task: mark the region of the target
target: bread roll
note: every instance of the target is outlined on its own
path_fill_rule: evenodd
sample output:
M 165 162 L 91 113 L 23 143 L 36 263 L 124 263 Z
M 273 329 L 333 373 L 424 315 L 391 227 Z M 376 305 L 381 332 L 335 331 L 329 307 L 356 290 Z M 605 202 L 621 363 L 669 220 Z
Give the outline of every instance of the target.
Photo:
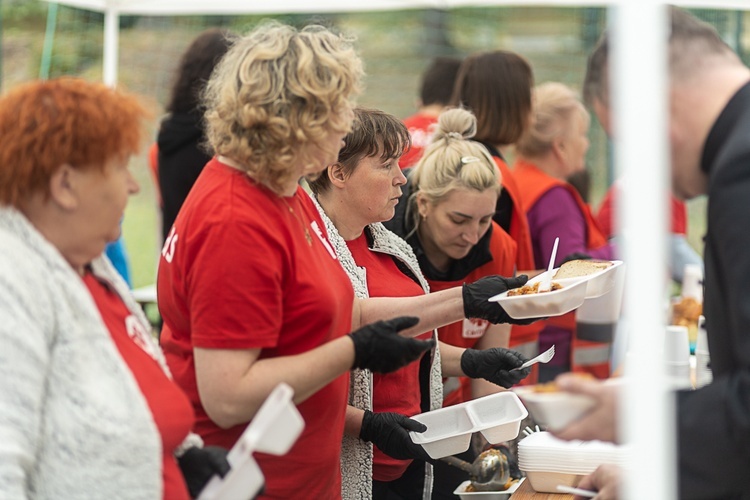
M 572 260 L 565 263 L 559 268 L 553 277 L 553 279 L 560 279 L 578 277 L 589 275 L 603 270 L 613 265 L 612 261 L 589 259 L 581 259 L 579 260 Z

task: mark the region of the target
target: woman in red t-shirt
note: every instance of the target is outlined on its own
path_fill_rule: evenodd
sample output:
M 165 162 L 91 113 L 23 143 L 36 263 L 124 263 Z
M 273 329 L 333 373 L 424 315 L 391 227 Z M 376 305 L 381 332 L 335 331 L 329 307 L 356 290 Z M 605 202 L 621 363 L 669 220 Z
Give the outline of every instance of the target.
M 408 147 L 409 135 L 405 126 L 393 116 L 378 110 L 356 108 L 354 129 L 345 139 L 346 146 L 339 153 L 338 161 L 310 185 L 318 199 L 330 239 L 359 297 L 411 297 L 425 295 L 429 290 L 410 245 L 379 223 L 391 219 L 406 179 L 399 168 L 399 156 Z M 368 477 L 372 477 L 372 498 L 377 500 L 395 494 L 405 498 L 431 498 L 432 467 L 424 462 L 427 457 L 423 449 L 408 438 L 406 430 L 420 430 L 420 424 L 404 417 L 441 407 L 442 376 L 465 376 L 461 362 L 470 358 L 500 370 L 495 376 L 473 372 L 473 377 L 486 377 L 494 382 L 482 381 L 496 392 L 499 385 L 510 387 L 528 374 L 528 370 L 508 372 L 525 358 L 505 349 L 489 349 L 481 351 L 457 347 L 440 342 L 440 354 L 423 358 L 421 367 L 415 364 L 386 375 L 353 374 L 342 459 L 344 498 L 354 498 L 363 492 L 370 496 Z M 441 124 L 456 130 L 470 128 L 474 117 L 464 109 L 446 113 Z M 445 315 L 442 325 L 464 319 L 463 315 L 451 317 Z M 356 438 L 374 442 L 374 458 L 370 458 L 370 447 Z M 470 324 L 481 323 L 486 330 L 488 323 L 483 320 L 472 320 Z M 431 338 L 435 332 L 426 332 L 420 337 Z M 508 261 L 512 270 L 513 255 L 508 255 Z M 460 287 L 463 283 L 455 283 L 452 288 Z
M 405 238 L 412 247 L 433 294 L 462 283 L 475 281 L 489 275 L 513 275 L 517 246 L 512 238 L 492 220 L 501 186 L 501 175 L 487 148 L 471 139 L 477 125 L 474 116 L 466 110 L 455 109 L 442 113 L 435 138 L 416 167 L 409 174 L 409 184 L 402 198 L 404 202 L 395 219 L 385 225 Z M 511 325 L 493 325 L 481 320 L 463 320 L 446 325 L 438 330 L 440 340 L 458 348 L 484 350 L 497 347 L 508 348 Z M 480 378 L 452 377 L 445 380 L 444 407 L 502 390 Z M 469 475 L 436 463 L 435 497 L 450 496 L 454 489 Z M 473 460 L 471 449 L 463 458 Z
M 190 397 L 196 412 L 196 430 L 207 443 L 232 446 L 270 392 L 282 381 L 291 386 L 306 426 L 293 448 L 285 456 L 258 454 L 256 458 L 266 479 L 265 497 L 339 498 L 341 492 L 339 458 L 344 426 L 349 370 L 356 367 L 386 374 L 420 357 L 433 343 L 407 337 L 433 329 L 445 315 L 460 316 L 464 311 L 462 292 L 475 298 L 477 314 L 497 316 L 502 312 L 485 301 L 488 295 L 508 288 L 504 282 L 453 290 L 435 297 L 424 296 L 409 304 L 399 299 L 361 300 L 354 297 L 352 286 L 338 261 L 313 202 L 299 184 L 304 176 L 315 176 L 336 159 L 353 119 L 351 98 L 358 92 L 363 67 L 348 40 L 316 25 L 299 30 L 270 21 L 235 41 L 212 75 L 206 87 L 207 139 L 217 156 L 207 164 L 184 203 L 165 242 L 159 266 L 157 287 L 159 307 L 164 323 L 161 342 L 174 377 Z
M 226 450 L 197 448 L 201 439 L 189 432 L 195 419 L 187 395 L 171 380 L 162 354 L 151 335 L 149 324 L 124 282 L 104 253 L 106 244 L 119 238 L 121 221 L 128 198 L 140 189 L 128 168 L 130 157 L 138 150 L 149 114 L 136 97 L 103 85 L 72 78 L 26 83 L 4 95 L 0 102 L 0 315 L 0 366 L 0 456 L 0 490 L 6 498 L 80 498 L 187 499 L 198 493 L 213 474 L 227 471 Z

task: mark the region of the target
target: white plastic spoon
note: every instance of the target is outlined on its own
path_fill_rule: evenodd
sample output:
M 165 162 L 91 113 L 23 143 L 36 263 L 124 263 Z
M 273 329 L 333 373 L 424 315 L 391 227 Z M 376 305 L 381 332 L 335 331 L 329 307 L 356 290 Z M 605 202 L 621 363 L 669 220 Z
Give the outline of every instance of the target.
M 540 283 L 538 288 L 538 292 L 546 292 L 550 290 L 551 286 L 552 273 L 550 272 L 554 269 L 554 265 L 559 241 L 559 237 L 556 237 L 553 248 L 550 260 L 548 266 L 547 272 L 544 279 Z

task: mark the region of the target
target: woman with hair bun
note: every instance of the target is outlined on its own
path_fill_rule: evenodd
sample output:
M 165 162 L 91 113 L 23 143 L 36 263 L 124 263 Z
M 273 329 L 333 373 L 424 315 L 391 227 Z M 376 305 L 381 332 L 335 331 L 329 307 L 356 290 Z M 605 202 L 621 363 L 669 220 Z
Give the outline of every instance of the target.
M 414 252 L 432 293 L 475 281 L 490 275 L 512 276 L 515 270 L 517 244 L 493 219 L 503 180 L 492 157 L 483 145 L 471 139 L 476 132 L 476 120 L 472 112 L 456 107 L 440 114 L 434 138 L 415 168 L 407 171 L 408 181 L 394 217 L 386 226 L 407 240 Z M 510 324 L 496 325 L 480 319 L 464 319 L 437 329 L 441 342 L 462 348 L 481 350 L 509 346 Z M 444 378 L 444 407 L 503 390 L 481 379 L 462 377 Z M 451 495 L 453 490 L 469 476 L 439 462 L 436 466 L 434 498 Z M 474 457 L 473 450 L 461 456 L 470 462 Z M 529 322 L 508 319 L 513 323 Z
M 526 272 L 530 270 L 543 269 L 535 265 L 528 223 L 523 207 L 523 195 L 516 183 L 514 174 L 504 156 L 516 143 L 531 124 L 531 93 L 534 82 L 532 67 L 526 59 L 515 52 L 499 50 L 474 53 L 465 58 L 461 65 L 453 91 L 452 101 L 454 105 L 469 109 L 477 118 L 477 129 L 474 139 L 487 148 L 501 172 L 503 189 L 498 199 L 494 219 L 513 239 L 517 245 L 516 272 Z M 511 331 L 510 346 L 532 359 L 539 353 L 539 333 L 543 326 L 541 322 L 531 325 L 515 325 Z M 534 365 L 531 375 L 522 383 L 533 384 L 537 382 L 539 365 Z

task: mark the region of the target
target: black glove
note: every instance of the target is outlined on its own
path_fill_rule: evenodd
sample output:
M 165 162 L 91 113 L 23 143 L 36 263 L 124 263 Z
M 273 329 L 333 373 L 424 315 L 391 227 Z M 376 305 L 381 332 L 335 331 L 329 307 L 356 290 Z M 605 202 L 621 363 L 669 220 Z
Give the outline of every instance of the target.
M 422 432 L 428 430 L 424 424 L 399 414 L 390 412 L 376 413 L 366 410 L 364 416 L 359 436 L 362 440 L 371 442 L 387 455 L 396 459 L 419 459 L 427 461 L 433 461 L 421 445 L 414 443 L 409 436 L 409 431 Z
M 480 279 L 470 284 L 464 284 L 462 289 L 464 312 L 465 318 L 477 318 L 484 319 L 494 324 L 503 323 L 526 325 L 534 322 L 540 318 L 516 319 L 509 316 L 499 304 L 487 301 L 492 297 L 511 289 L 523 286 L 528 280 L 528 276 L 522 275 L 511 278 L 507 278 L 497 275 L 491 275 Z
M 399 332 L 414 326 L 419 322 L 419 318 L 404 316 L 385 321 L 379 321 L 365 326 L 349 334 L 354 344 L 355 350 L 355 360 L 352 368 L 368 369 L 378 373 L 388 373 L 396 370 L 420 358 L 423 353 L 434 347 L 434 340 L 425 341 L 401 336 Z
M 216 446 L 207 446 L 202 448 L 196 447 L 192 447 L 186 450 L 177 460 L 190 494 L 192 498 L 196 498 L 212 477 L 216 474 L 223 478 L 231 468 L 226 458 L 228 453 L 226 449 Z
M 515 351 L 503 348 L 491 348 L 486 350 L 466 349 L 461 357 L 461 369 L 469 378 L 482 378 L 494 384 L 509 388 L 516 384 L 531 373 L 531 367 L 527 367 L 521 370 L 509 371 L 512 369 L 521 366 L 527 359 Z
M 579 252 L 574 252 L 564 257 L 561 262 L 561 265 L 567 262 L 574 260 L 589 260 L 593 257 L 585 253 Z

